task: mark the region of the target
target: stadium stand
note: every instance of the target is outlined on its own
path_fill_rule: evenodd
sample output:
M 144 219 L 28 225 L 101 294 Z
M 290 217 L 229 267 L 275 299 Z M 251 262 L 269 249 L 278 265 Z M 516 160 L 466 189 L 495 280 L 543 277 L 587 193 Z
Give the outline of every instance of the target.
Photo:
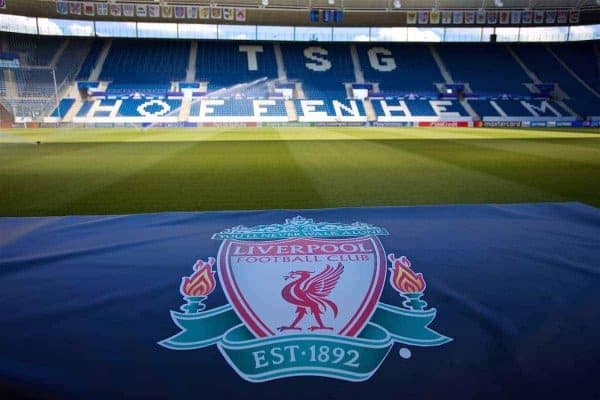
M 379 45 L 361 45 L 357 46 L 360 64 L 366 82 L 379 84 L 379 92 L 384 96 L 403 96 L 407 94 L 415 94 L 437 96 L 438 92 L 435 86 L 436 83 L 445 82 L 428 47 L 423 45 L 395 45 L 383 44 Z
M 578 79 L 587 80 L 593 80 L 593 76 L 575 77 L 557 60 L 546 45 L 535 45 L 525 44 L 518 46 L 514 46 L 516 51 L 519 56 L 527 66 L 543 82 L 556 83 L 565 96 L 565 103 L 570 106 L 582 116 L 596 116 L 600 114 L 600 98 L 588 89 L 589 85 L 583 83 Z M 559 91 L 558 96 L 562 96 Z
M 454 81 L 469 84 L 471 91 L 475 94 L 484 96 L 519 95 L 532 95 L 524 84 L 530 82 L 528 76 L 513 58 L 505 45 L 495 44 L 481 44 L 459 45 L 450 44 L 436 47 Z
M 149 40 L 140 41 L 132 40 L 121 40 L 113 42 L 109 53 L 105 61 L 99 80 L 112 81 L 112 87 L 109 85 L 108 94 L 114 89 L 114 95 L 120 95 L 132 93 L 154 94 L 159 91 L 164 94 L 169 87 L 169 82 L 185 79 L 189 55 L 190 42 L 183 41 Z
M 249 83 L 261 79 L 273 80 L 278 77 L 277 65 L 273 48 L 273 44 L 268 43 L 260 44 L 219 43 L 219 46 L 209 42 L 199 43 L 196 61 L 196 80 L 208 82 L 209 91 L 227 88 L 243 83 Z M 245 93 L 249 97 L 266 97 L 268 91 L 264 85 L 258 90 Z
M 355 74 L 349 46 L 345 44 L 319 44 L 282 44 L 281 48 L 288 79 L 296 80 L 302 83 L 302 88 L 306 98 L 319 99 L 345 99 L 347 94 L 344 84 L 355 82 Z
M 11 34 L 8 38 L 9 50 L 19 55 L 25 67 L 0 74 L 0 101 L 17 116 L 32 118 L 47 117 L 68 122 L 106 122 L 141 123 L 145 121 L 206 122 L 369 122 L 515 120 L 566 120 L 598 116 L 600 108 L 600 77 L 596 52 L 590 43 L 541 45 L 537 44 L 506 45 L 502 44 L 415 44 L 275 43 L 267 42 L 143 40 L 123 39 L 76 39 L 40 38 Z M 446 96 L 443 84 L 465 83 L 465 95 Z M 87 94 L 81 92 L 77 82 L 87 82 L 93 70 L 99 81 L 85 84 L 90 88 Z M 51 69 L 55 70 L 61 103 L 57 107 L 55 85 L 49 77 Z M 538 87 L 544 84 L 557 85 L 551 94 L 538 93 Z M 368 98 L 356 97 L 352 85 L 368 91 Z

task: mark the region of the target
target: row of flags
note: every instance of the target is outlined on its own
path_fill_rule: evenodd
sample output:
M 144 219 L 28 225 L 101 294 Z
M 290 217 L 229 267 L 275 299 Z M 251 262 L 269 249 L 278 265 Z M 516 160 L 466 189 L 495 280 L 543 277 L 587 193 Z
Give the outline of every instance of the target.
M 57 13 L 64 15 L 109 16 L 122 17 L 161 18 L 194 19 L 219 19 L 234 21 L 246 21 L 246 8 L 222 7 L 212 7 L 173 5 L 139 4 L 123 4 L 88 2 L 60 1 L 56 1 L 56 7 Z
M 123 4 L 90 2 L 56 1 L 57 12 L 64 15 L 109 16 L 124 17 L 195 19 L 219 19 L 234 21 L 246 21 L 246 8 L 144 4 Z M 427 10 L 423 11 L 406 11 L 407 24 L 455 24 L 459 25 L 468 24 L 574 24 L 579 23 L 580 15 L 579 10 L 517 10 L 489 11 L 485 10 L 471 11 L 448 11 Z M 324 10 L 323 15 L 323 22 L 340 21 L 343 17 L 343 12 L 336 10 Z M 310 19 L 314 22 L 319 22 L 319 10 L 311 10 Z M 0 8 L 5 4 L 5 0 L 0 0 Z
M 468 24 L 563 24 L 569 23 L 574 24 L 579 23 L 580 13 L 578 10 L 520 10 L 488 11 L 484 10 L 472 11 L 445 11 L 432 10 L 428 11 L 407 11 L 407 24 L 443 24 L 455 24 L 459 25 Z

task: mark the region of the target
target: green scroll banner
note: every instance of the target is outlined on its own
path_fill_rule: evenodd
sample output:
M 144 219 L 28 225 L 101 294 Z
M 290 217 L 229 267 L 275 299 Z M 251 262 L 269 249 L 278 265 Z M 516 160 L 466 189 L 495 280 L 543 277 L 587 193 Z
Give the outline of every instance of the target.
M 426 327 L 435 317 L 436 309 L 420 311 L 409 310 L 385 304 L 380 302 L 370 321 L 357 337 L 311 334 L 297 334 L 257 338 L 246 328 L 229 304 L 204 312 L 189 314 L 171 312 L 172 319 L 183 331 L 159 343 L 165 347 L 177 350 L 188 350 L 201 348 L 216 344 L 225 358 L 241 377 L 249 381 L 258 382 L 285 377 L 305 375 L 317 375 L 353 381 L 367 380 L 379 367 L 395 342 L 419 346 L 437 346 L 452 340 Z

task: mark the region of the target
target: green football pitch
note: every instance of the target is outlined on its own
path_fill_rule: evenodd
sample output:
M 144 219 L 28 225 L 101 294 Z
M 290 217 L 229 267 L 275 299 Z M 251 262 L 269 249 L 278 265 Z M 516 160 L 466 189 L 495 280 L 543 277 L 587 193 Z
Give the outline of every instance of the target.
M 305 208 L 464 203 L 494 203 L 574 201 L 600 206 L 600 130 L 532 130 L 433 128 L 313 128 L 114 129 L 0 130 L 0 216 L 17 216 L 87 214 L 114 214 L 167 211 Z

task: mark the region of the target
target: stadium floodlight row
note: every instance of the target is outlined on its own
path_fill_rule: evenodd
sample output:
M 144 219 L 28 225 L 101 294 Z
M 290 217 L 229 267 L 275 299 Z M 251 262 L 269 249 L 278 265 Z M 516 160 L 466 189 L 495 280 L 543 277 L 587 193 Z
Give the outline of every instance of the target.
M 470 126 L 481 121 L 487 124 L 550 124 L 570 126 L 575 121 L 600 121 L 599 47 L 597 42 L 550 44 L 498 44 L 298 43 L 166 40 L 42 38 L 12 34 L 7 36 L 5 48 L 23 62 L 19 68 L 6 68 L 0 79 L 0 98 L 19 123 L 37 120 L 20 103 L 44 99 L 40 88 L 48 87 L 47 98 L 53 95 L 49 75 L 26 68 L 44 67 L 52 69 L 60 102 L 38 113 L 46 123 L 107 124 L 170 124 L 187 125 L 233 123 L 324 123 L 429 125 L 433 124 Z

